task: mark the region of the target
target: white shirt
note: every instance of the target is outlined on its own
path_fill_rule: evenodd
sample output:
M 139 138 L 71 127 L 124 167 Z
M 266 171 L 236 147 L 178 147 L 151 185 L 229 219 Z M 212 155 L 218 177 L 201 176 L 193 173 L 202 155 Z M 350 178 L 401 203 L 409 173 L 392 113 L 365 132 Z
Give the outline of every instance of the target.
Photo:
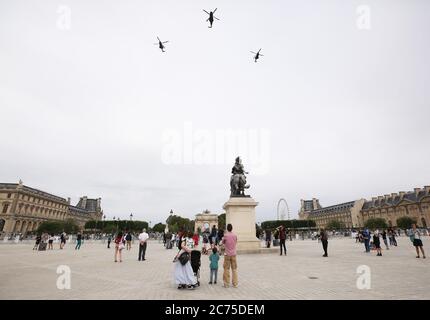
M 146 232 L 142 232 L 141 235 L 140 233 L 138 238 L 140 242 L 146 242 L 146 241 L 149 237 L 149 236 Z

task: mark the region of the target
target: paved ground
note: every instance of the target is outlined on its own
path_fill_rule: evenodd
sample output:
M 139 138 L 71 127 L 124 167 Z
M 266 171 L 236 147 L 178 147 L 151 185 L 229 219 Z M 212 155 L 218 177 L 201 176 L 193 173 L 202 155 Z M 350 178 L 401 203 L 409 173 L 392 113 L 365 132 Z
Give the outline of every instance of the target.
M 320 244 L 310 240 L 287 242 L 289 256 L 280 256 L 276 253 L 243 255 L 238 257 L 239 275 L 239 288 L 223 288 L 220 280 L 218 285 L 208 285 L 209 265 L 207 256 L 203 256 L 202 261 L 201 277 L 202 286 L 195 290 L 178 291 L 173 281 L 173 262 L 174 251 L 166 249 L 156 241 L 149 242 L 146 262 L 137 261 L 137 245 L 124 254 L 123 263 L 113 263 L 113 250 L 108 250 L 102 243 L 85 243 L 80 251 L 75 251 L 72 244 L 68 244 L 65 250 L 58 250 L 43 252 L 31 251 L 31 244 L 0 244 L 0 299 L 430 299 L 430 259 L 416 259 L 414 250 L 408 238 L 399 238 L 399 246 L 388 251 L 384 250 L 382 257 L 377 257 L 375 253 L 366 254 L 362 245 L 350 239 L 338 239 L 329 241 L 329 258 L 323 258 Z M 68 265 L 71 269 L 71 290 L 58 290 L 56 283 L 59 276 L 56 272 L 59 265 Z M 361 290 L 357 288 L 357 268 L 361 265 L 368 265 L 371 271 L 371 290 Z M 423 239 L 424 246 L 430 256 L 430 238 Z M 222 279 L 222 262 L 218 276 Z

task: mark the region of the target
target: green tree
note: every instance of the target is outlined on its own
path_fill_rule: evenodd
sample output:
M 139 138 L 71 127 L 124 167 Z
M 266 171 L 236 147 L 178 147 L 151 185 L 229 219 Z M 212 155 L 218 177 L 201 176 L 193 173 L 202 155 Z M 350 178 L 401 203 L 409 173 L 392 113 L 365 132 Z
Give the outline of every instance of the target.
M 326 226 L 326 229 L 333 230 L 342 229 L 346 226 L 343 223 L 337 220 L 332 220 L 328 222 Z
M 386 229 L 388 226 L 384 218 L 370 218 L 365 222 L 364 226 L 372 230 L 379 229 Z
M 401 217 L 396 220 L 397 226 L 398 228 L 403 229 L 408 229 L 412 227 L 412 223 L 413 224 L 417 222 L 416 219 L 410 217 L 404 216 L 402 217 Z
M 156 223 L 152 229 L 155 232 L 164 232 L 166 225 L 161 223 L 157 223 L 157 225 Z
M 288 229 L 305 228 L 314 228 L 316 225 L 315 221 L 311 220 L 272 220 L 270 221 L 266 221 L 262 222 L 261 226 L 263 230 L 270 229 L 274 229 L 282 225 L 286 228 Z
M 62 232 L 63 230 L 63 223 L 58 221 L 47 221 L 45 222 L 44 222 L 38 227 L 37 232 L 38 234 L 45 233 L 45 232 L 51 234 L 58 234 Z
M 218 228 L 220 229 L 224 229 L 225 231 L 226 227 L 226 214 L 224 213 L 219 215 L 218 216 Z
M 74 233 L 76 233 L 81 230 L 80 229 L 79 227 L 73 219 L 66 219 L 68 220 L 64 221 L 63 227 L 64 231 L 65 232 L 69 234 Z

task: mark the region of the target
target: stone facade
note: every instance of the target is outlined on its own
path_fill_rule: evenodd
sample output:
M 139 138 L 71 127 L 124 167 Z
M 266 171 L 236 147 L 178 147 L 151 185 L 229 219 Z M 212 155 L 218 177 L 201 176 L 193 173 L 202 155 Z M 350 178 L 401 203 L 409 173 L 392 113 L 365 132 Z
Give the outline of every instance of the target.
M 299 219 L 310 219 L 315 221 L 318 227 L 325 227 L 329 221 L 336 220 L 342 223 L 348 228 L 363 227 L 366 221 L 370 218 L 381 218 L 385 219 L 388 225 L 395 227 L 397 219 L 404 216 L 407 216 L 416 219 L 418 227 L 429 227 L 430 219 L 430 185 L 423 188 L 415 188 L 414 191 L 406 192 L 393 193 L 389 195 L 374 197 L 369 201 L 362 199 L 326 207 L 320 207 L 318 199 L 308 200 L 302 200 L 301 207 L 299 214 Z
M 384 218 L 389 226 L 396 226 L 396 220 L 401 217 L 406 216 L 410 217 L 416 220 L 418 226 L 426 228 L 430 226 L 430 186 L 426 186 L 423 188 L 415 188 L 414 191 L 406 192 L 393 193 L 389 195 L 374 197 L 370 201 L 366 201 L 361 211 L 361 215 L 360 217 L 362 226 L 369 218 Z
M 26 187 L 21 180 L 18 184 L 10 183 L 0 183 L 0 233 L 20 233 L 25 234 L 31 232 L 35 232 L 42 222 L 49 221 L 61 221 L 69 219 L 73 219 L 82 229 L 87 221 L 92 220 L 101 220 L 103 213 L 101 206 L 101 199 L 89 199 L 83 196 L 75 207 L 70 204 L 70 198 L 65 199 L 34 188 Z

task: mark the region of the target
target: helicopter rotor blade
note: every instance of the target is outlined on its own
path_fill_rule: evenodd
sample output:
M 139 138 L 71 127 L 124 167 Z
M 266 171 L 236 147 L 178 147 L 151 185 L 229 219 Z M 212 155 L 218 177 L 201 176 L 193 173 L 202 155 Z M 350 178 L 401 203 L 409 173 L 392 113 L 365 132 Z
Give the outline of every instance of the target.
M 217 8 L 213 11 L 213 14 L 216 12 Z
M 203 9 L 203 11 L 209 15 L 210 15 L 210 13 Z
M 214 16 L 213 16 L 215 19 L 220 20 L 220 19 Z
M 256 54 L 258 53 L 251 51 L 250 50 L 251 53 Z
M 161 43 L 165 44 L 163 43 L 168 43 L 170 41 L 165 41 Z
M 157 39 L 161 42 L 161 41 L 157 35 Z
M 259 54 L 259 56 L 265 56 L 263 54 Z

